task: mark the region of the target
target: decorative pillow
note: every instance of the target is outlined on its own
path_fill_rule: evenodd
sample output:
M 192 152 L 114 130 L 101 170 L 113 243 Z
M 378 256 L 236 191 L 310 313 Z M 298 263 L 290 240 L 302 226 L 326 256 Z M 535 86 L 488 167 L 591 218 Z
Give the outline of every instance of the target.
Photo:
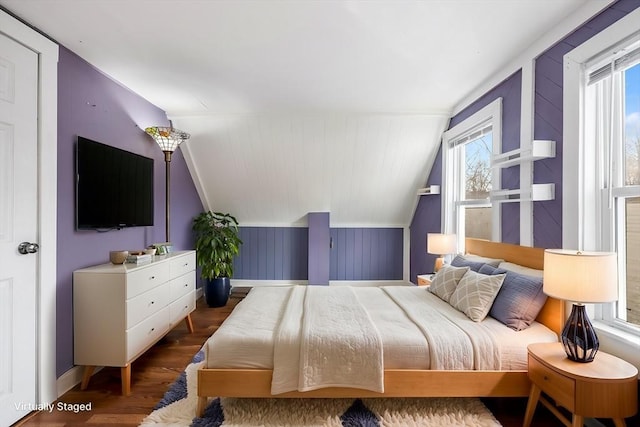
M 462 255 L 458 255 L 451 261 L 451 265 L 457 267 L 469 267 L 472 271 L 478 272 L 479 270 L 486 263 L 479 261 L 473 261 Z
M 486 317 L 490 310 L 494 300 L 500 289 L 506 274 L 486 275 L 472 271 L 468 271 L 462 278 L 449 300 L 450 304 L 476 322 L 480 322 Z
M 490 310 L 489 315 L 505 324 L 507 326 L 517 331 L 528 328 L 535 319 L 539 313 L 546 301 L 547 297 L 543 292 L 543 282 L 541 277 L 535 277 L 501 269 L 495 269 L 489 266 L 485 266 L 479 271 L 484 274 L 506 274 L 503 284 Z
M 469 271 L 469 267 L 455 267 L 448 265 L 443 265 L 441 269 L 436 273 L 428 290 L 443 300 L 449 303 L 449 298 L 453 293 L 462 277 Z
M 543 270 L 534 269 L 516 264 L 508 262 L 502 262 L 496 267 L 506 270 L 525 275 L 542 278 L 543 276 Z
M 488 264 L 494 267 L 498 267 L 500 263 L 504 262 L 504 260 L 503 259 L 499 259 L 489 258 L 469 253 L 468 253 L 463 256 L 467 259 L 467 260 L 475 262 L 480 262 L 486 264 Z

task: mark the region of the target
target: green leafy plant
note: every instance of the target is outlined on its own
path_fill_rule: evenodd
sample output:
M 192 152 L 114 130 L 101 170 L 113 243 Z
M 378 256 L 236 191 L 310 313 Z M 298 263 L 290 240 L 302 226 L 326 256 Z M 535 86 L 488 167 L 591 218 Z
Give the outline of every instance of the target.
M 196 234 L 197 265 L 202 267 L 201 275 L 203 279 L 213 279 L 221 277 L 231 277 L 233 274 L 233 258 L 238 254 L 242 241 L 239 237 L 238 223 L 235 217 L 229 214 L 207 211 L 200 214 L 194 218 L 192 228 Z

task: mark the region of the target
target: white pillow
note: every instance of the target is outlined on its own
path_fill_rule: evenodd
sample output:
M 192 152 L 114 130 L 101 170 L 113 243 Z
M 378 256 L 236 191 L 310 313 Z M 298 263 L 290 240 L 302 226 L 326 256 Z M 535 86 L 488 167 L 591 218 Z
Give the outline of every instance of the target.
M 508 262 L 501 262 L 498 267 L 498 268 L 511 271 L 517 273 L 530 276 L 541 278 L 543 277 L 543 270 L 539 270 L 526 267 L 516 264 Z
M 428 289 L 430 292 L 436 295 L 444 301 L 448 302 L 450 297 L 456 288 L 460 280 L 468 271 L 470 267 L 456 267 L 448 265 L 443 265 L 433 278 L 431 284 Z
M 504 280 L 506 274 L 488 275 L 481 274 L 471 270 L 466 273 L 459 282 L 449 300 L 450 304 L 476 322 L 480 322 L 487 316 Z

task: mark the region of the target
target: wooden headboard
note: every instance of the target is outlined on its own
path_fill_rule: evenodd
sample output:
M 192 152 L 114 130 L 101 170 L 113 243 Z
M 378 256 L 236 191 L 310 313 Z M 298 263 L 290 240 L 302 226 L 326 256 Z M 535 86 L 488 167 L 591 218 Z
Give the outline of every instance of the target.
M 544 262 L 544 249 L 540 248 L 522 246 L 504 243 L 493 242 L 479 239 L 465 238 L 465 248 L 466 252 L 491 258 L 502 259 L 508 262 L 539 270 L 543 270 Z M 552 297 L 548 297 L 546 302 L 536 320 L 560 335 L 565 321 L 565 306 L 563 301 Z

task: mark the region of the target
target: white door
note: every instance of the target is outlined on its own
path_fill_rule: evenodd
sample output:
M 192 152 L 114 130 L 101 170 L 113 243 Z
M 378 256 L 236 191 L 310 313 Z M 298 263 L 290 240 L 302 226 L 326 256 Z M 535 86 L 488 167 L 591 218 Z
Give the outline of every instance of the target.
M 37 155 L 37 111 L 38 57 L 34 52 L 0 33 L 0 425 L 9 425 L 28 413 L 36 402 L 36 319 L 37 301 L 36 297 L 37 253 L 20 254 L 18 248 L 21 242 L 36 243 L 38 238 L 37 219 L 37 176 L 38 172 Z M 33 246 L 24 249 L 36 250 Z

